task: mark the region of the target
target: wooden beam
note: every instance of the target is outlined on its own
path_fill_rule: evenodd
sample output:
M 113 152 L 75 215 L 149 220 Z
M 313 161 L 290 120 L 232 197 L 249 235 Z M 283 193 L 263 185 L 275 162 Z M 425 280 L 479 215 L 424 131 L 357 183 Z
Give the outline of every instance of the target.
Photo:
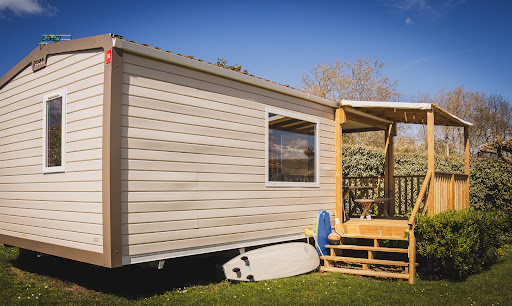
M 464 173 L 469 175 L 468 176 L 466 183 L 465 194 L 465 208 L 469 208 L 469 182 L 470 176 L 469 178 L 470 162 L 470 154 L 469 133 L 469 126 L 465 126 L 464 129 L 464 144 L 465 148 L 464 159 Z
M 427 127 L 428 157 L 428 170 L 431 174 L 429 190 L 427 201 L 428 211 L 429 216 L 434 216 L 434 186 L 435 178 L 434 180 L 435 172 L 434 147 L 434 112 L 435 111 L 431 110 L 427 112 Z
M 339 234 L 344 232 L 342 227 L 343 219 L 343 205 L 344 199 L 342 193 L 343 186 L 342 185 L 343 181 L 342 180 L 342 127 L 341 125 L 346 122 L 346 117 L 344 109 L 338 107 L 335 114 L 335 229 Z
M 389 125 L 385 135 L 385 161 L 384 188 L 385 198 L 392 198 L 393 200 L 386 203 L 388 213 L 391 217 L 395 215 L 394 207 L 395 209 L 395 201 L 394 203 L 395 195 L 394 168 L 394 137 L 396 134 L 396 125 L 397 124 L 393 123 Z
M 376 127 L 382 130 L 387 130 L 388 126 L 391 122 L 391 121 L 369 114 L 349 108 L 344 108 L 345 114 L 345 119 L 366 124 L 371 126 Z

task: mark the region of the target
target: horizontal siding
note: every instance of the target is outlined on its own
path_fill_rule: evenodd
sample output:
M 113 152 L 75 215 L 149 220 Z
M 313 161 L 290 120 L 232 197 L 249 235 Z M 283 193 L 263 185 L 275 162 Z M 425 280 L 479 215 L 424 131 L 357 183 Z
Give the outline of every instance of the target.
M 103 52 L 93 51 L 69 53 L 49 56 L 45 68 L 35 73 L 28 67 L 5 86 L 0 92 L 0 233 L 6 235 L 96 252 L 102 252 L 103 245 L 102 236 L 102 141 L 103 65 L 104 57 Z M 62 89 L 67 89 L 66 173 L 42 174 L 42 162 L 43 96 Z
M 334 209 L 334 110 L 329 107 L 215 76 L 125 53 L 123 69 L 121 183 L 123 256 L 129 256 L 256 239 L 263 239 L 302 232 L 302 227 L 314 225 L 314 216 L 322 209 Z M 320 186 L 313 188 L 265 187 L 265 110 L 267 106 L 303 113 L 319 120 Z

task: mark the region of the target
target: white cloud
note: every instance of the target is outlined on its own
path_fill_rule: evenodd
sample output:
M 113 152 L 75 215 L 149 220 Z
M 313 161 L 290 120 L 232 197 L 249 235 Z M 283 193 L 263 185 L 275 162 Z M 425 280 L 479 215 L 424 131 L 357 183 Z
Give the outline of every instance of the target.
M 414 24 L 413 20 L 409 17 L 405 19 L 405 23 L 408 25 Z
M 456 7 L 464 4 L 467 0 L 379 0 L 380 2 L 389 7 L 391 7 L 403 12 L 416 13 L 423 15 L 429 15 L 433 16 L 438 17 L 442 15 L 447 11 Z
M 51 15 L 55 14 L 56 8 L 50 5 L 41 3 L 41 0 L 0 0 L 0 12 L 10 10 L 16 15 L 20 16 L 21 15 L 46 14 Z

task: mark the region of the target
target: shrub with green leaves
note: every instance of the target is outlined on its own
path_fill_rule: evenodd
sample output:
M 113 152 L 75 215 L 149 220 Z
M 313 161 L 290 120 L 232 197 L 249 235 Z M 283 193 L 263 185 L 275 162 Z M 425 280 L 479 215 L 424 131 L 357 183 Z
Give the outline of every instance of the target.
M 470 209 L 462 211 L 447 211 L 431 217 L 418 215 L 415 230 L 417 241 L 417 252 L 431 263 L 431 267 L 422 273 L 428 277 L 453 279 L 460 280 L 474 273 L 480 272 L 487 266 L 497 260 L 502 242 L 505 214 L 500 211 L 481 211 Z
M 487 158 L 474 158 L 471 160 L 470 179 L 470 205 L 475 208 L 481 210 L 491 210 L 495 209 L 503 211 L 507 218 L 508 231 L 512 230 L 512 166 L 500 160 L 494 160 Z

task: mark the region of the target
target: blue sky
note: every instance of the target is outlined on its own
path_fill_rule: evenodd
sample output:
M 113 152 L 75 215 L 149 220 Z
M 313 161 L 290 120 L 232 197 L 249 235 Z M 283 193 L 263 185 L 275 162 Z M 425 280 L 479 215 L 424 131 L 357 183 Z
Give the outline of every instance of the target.
M 398 90 L 406 96 L 401 100 L 409 100 L 420 93 L 433 93 L 443 88 L 452 88 L 463 85 L 469 90 L 502 95 L 512 102 L 512 38 L 512 2 L 505 0 L 473 1 L 453 0 L 438 1 L 418 0 L 310 1 L 222 1 L 122 1 L 8 0 L 0 0 L 0 34 L 2 38 L 0 76 L 6 72 L 38 45 L 42 34 L 71 34 L 76 38 L 108 33 L 123 35 L 126 39 L 149 44 L 163 49 L 213 62 L 219 57 L 223 57 L 233 64 L 240 64 L 252 74 L 300 89 L 301 76 L 318 64 L 334 63 L 336 59 L 379 58 L 386 63 L 384 74 L 399 82 Z

